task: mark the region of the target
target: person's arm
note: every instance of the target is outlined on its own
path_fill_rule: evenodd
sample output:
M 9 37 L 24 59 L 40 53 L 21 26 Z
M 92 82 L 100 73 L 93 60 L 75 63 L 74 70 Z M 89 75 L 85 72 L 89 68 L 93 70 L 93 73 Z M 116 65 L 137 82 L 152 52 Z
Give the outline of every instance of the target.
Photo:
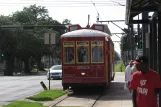
M 137 107 L 136 100 L 136 90 L 134 90 L 136 89 L 132 90 L 132 99 L 133 107 Z
M 138 85 L 137 82 L 138 84 L 137 80 L 138 82 L 137 75 L 135 72 L 132 76 L 132 78 L 130 82 L 129 89 L 136 89 Z
M 132 78 L 129 86 L 129 90 L 132 90 L 132 97 L 133 107 L 137 107 L 136 100 L 136 94 L 137 82 L 138 78 L 137 80 L 137 75 L 134 73 L 132 76 Z
M 137 72 L 136 66 L 134 64 L 131 68 L 131 74 L 133 74 L 136 70 Z
M 128 65 L 125 69 L 125 80 L 127 83 L 127 74 L 128 70 L 127 72 L 128 68 Z
M 156 94 L 160 94 L 161 92 L 161 83 L 159 74 L 157 73 L 154 79 L 154 90 Z

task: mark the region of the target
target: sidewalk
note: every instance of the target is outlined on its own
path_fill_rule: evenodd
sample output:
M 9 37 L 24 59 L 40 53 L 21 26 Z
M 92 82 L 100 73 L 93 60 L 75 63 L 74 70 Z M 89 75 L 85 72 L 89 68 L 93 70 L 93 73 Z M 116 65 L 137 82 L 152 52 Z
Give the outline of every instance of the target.
M 107 91 L 106 95 L 101 98 L 97 103 L 95 107 L 108 107 L 106 106 L 111 107 L 132 107 L 132 101 L 131 97 L 132 99 L 130 92 L 128 90 L 124 90 L 124 82 L 113 82 L 111 85 L 110 89 Z
M 124 73 L 122 72 L 120 73 L 116 73 L 116 76 L 115 81 L 112 82 L 109 89 L 106 92 L 104 96 L 99 99 L 94 107 L 132 107 L 132 101 L 131 97 L 132 99 L 130 92 L 128 90 L 124 90 Z M 82 96 L 82 100 L 81 97 L 77 96 L 78 97 L 73 98 L 75 97 L 70 97 L 68 100 L 63 103 L 63 105 L 64 107 L 66 103 L 66 106 L 72 105 L 75 106 L 81 105 L 86 105 L 86 106 L 88 105 L 87 102 L 83 100 L 90 100 L 92 101 L 88 102 L 89 103 L 93 101 L 94 102 L 95 97 L 94 99 L 90 99 L 84 98 Z M 61 100 L 62 99 L 66 97 L 67 96 L 63 96 L 59 98 L 54 101 L 44 102 L 44 105 L 47 106 L 55 104 L 56 102 Z M 79 101 L 80 104 L 78 104 L 78 101 Z M 83 103 L 87 103 L 86 104 L 82 104 Z M 77 104 L 75 104 L 76 102 Z

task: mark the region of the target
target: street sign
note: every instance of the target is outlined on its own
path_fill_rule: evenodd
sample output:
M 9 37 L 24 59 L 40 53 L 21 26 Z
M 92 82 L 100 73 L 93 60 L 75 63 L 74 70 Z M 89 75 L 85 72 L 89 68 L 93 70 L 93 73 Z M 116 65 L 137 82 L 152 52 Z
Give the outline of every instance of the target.
M 56 39 L 56 34 L 54 33 L 45 33 L 44 36 L 44 44 L 49 44 L 49 50 L 51 50 L 51 45 L 56 44 L 56 40 L 55 37 Z M 51 80 L 50 73 L 50 53 L 49 56 L 49 91 L 50 89 L 50 78 Z
M 144 55 L 143 54 L 143 49 L 138 49 L 137 51 L 137 55 L 140 56 Z
M 54 33 L 45 33 L 44 36 L 44 44 L 56 44 L 56 34 Z M 49 37 L 50 35 L 50 38 Z M 50 40 L 50 43 L 49 41 Z

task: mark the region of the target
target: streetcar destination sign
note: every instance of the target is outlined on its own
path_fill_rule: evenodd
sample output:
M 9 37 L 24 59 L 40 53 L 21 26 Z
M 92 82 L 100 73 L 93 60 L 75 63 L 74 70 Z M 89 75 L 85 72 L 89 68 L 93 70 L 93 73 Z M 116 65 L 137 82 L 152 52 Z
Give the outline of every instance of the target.
M 77 69 L 90 69 L 90 67 L 88 66 L 77 66 Z

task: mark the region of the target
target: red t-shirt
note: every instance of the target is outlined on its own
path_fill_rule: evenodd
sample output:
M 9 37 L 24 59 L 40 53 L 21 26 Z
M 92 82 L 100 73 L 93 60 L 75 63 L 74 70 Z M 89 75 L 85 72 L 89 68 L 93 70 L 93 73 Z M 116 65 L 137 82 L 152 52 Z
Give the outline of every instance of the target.
M 154 94 L 154 89 L 157 88 L 161 88 L 161 83 L 159 75 L 157 72 L 149 69 L 150 70 L 146 73 L 144 74 L 140 72 L 142 71 L 137 71 L 132 75 L 132 79 L 129 86 L 130 89 L 136 89 L 137 94 L 136 99 L 137 107 L 158 107 L 157 101 L 157 97 L 155 93 Z

